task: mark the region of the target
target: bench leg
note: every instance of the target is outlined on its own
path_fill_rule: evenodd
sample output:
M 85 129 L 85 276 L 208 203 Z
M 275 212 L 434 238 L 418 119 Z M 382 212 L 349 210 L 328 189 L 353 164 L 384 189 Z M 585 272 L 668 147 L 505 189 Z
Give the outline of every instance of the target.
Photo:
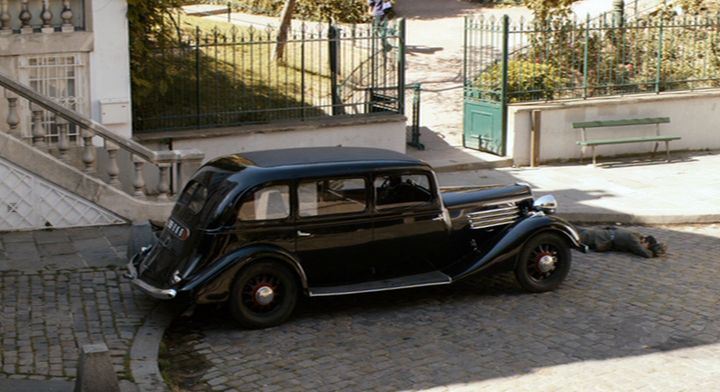
M 582 164 L 584 159 L 585 148 L 583 145 L 580 149 L 580 159 L 579 163 Z
M 665 141 L 666 149 L 666 162 L 670 162 L 669 147 L 669 141 Z
M 597 166 L 596 156 L 595 147 L 596 146 L 591 146 L 593 161 L 593 165 L 596 166 Z
M 659 146 L 659 142 L 655 142 L 655 146 L 653 151 L 651 155 L 651 159 L 654 159 L 655 155 L 657 152 Z

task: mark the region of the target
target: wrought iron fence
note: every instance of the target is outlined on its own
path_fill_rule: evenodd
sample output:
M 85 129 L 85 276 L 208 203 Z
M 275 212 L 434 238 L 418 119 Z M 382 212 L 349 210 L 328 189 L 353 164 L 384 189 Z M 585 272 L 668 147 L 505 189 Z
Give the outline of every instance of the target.
M 152 59 L 160 64 L 156 93 L 149 97 L 133 97 L 134 129 L 140 132 L 231 126 L 289 120 L 303 120 L 334 116 L 365 115 L 378 112 L 404 113 L 404 20 L 400 20 L 383 28 L 370 25 L 324 25 L 294 24 L 288 35 L 283 56 L 278 58 L 275 53 L 277 31 L 271 28 L 261 30 L 234 26 L 225 30 L 215 28 L 207 32 L 196 26 L 193 30 L 179 30 L 175 41 L 160 43 Z
M 593 97 L 679 90 L 692 90 L 720 87 L 720 15 L 697 17 L 671 15 L 661 13 L 625 22 L 606 16 L 594 21 L 556 20 L 541 22 L 520 21 L 514 24 L 507 17 L 500 19 L 485 19 L 481 16 L 468 17 L 466 23 L 465 96 L 500 102 L 522 102 Z

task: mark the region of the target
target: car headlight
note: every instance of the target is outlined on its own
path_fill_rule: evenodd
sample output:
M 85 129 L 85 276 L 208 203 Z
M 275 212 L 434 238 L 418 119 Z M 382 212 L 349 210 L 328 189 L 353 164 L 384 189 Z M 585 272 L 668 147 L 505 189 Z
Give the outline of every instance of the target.
M 545 195 L 533 201 L 533 210 L 537 211 L 541 211 L 547 214 L 552 214 L 556 212 L 557 206 L 557 200 L 551 195 Z

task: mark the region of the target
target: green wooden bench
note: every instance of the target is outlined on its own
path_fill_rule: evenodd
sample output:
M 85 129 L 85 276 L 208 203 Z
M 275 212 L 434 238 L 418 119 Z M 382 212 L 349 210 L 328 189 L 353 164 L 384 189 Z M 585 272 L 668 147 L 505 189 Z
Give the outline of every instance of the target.
M 581 134 L 581 140 L 576 142 L 581 148 L 581 163 L 583 159 L 585 150 L 588 146 L 592 149 L 593 165 L 597 165 L 595 147 L 599 145 L 624 144 L 631 143 L 655 142 L 655 146 L 653 152 L 653 157 L 657 151 L 659 143 L 664 141 L 666 149 L 666 161 L 670 162 L 669 149 L 669 141 L 682 139 L 680 136 L 660 135 L 660 124 L 670 123 L 670 117 L 657 117 L 653 118 L 644 118 L 580 122 L 573 122 L 573 129 L 582 129 Z M 638 136 L 607 139 L 588 139 L 587 134 L 589 129 L 607 127 L 616 127 L 650 125 L 656 124 L 656 134 L 649 136 Z

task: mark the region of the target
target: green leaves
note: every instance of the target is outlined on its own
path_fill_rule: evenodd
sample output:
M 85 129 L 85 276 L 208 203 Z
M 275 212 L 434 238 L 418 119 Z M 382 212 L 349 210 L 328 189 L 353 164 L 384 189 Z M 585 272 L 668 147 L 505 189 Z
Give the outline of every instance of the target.
M 176 12 L 185 0 L 161 0 L 157 1 L 141 0 L 128 0 L 128 13 L 131 75 L 133 102 L 134 107 L 143 104 L 143 99 L 151 95 L 154 89 L 158 87 L 167 86 L 167 73 L 162 68 L 161 64 L 153 53 L 160 42 L 171 41 L 176 24 Z
M 522 60 L 510 60 L 508 64 L 508 90 L 510 94 L 510 102 L 520 102 L 542 100 L 550 100 L 554 98 L 555 91 L 567 83 L 567 79 L 561 75 L 557 67 L 549 63 L 538 63 Z M 472 85 L 484 91 L 491 91 L 496 96 L 501 87 L 502 75 L 502 63 L 497 63 L 484 72 Z

